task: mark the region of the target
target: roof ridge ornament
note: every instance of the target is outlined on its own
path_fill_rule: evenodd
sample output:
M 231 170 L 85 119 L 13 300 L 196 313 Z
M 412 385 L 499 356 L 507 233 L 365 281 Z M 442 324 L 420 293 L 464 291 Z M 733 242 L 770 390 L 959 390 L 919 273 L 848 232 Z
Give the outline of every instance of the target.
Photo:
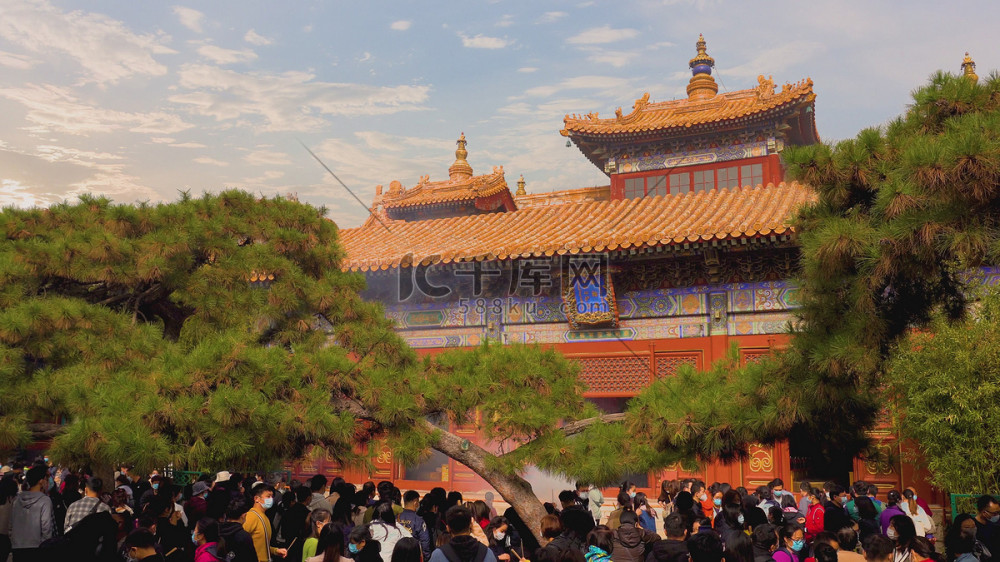
M 696 43 L 697 55 L 689 61 L 689 66 L 692 72 L 692 77 L 686 89 L 690 100 L 701 100 L 710 99 L 718 94 L 718 86 L 711 74 L 716 60 L 707 54 L 707 47 L 703 35 L 699 33 L 699 38 Z
M 964 76 L 968 78 L 974 82 L 978 82 L 978 77 L 975 72 L 976 65 L 970 56 L 969 52 L 966 52 L 964 59 L 961 65 L 961 68 L 963 71 Z
M 524 179 L 523 174 L 521 174 L 517 183 L 517 189 L 514 196 L 522 196 L 526 195 L 525 187 L 526 183 Z
M 470 179 L 473 174 L 473 170 L 471 166 L 467 161 L 468 152 L 466 148 L 467 144 L 463 131 L 456 142 L 457 148 L 455 153 L 456 157 L 455 162 L 449 168 L 449 176 L 451 180 Z

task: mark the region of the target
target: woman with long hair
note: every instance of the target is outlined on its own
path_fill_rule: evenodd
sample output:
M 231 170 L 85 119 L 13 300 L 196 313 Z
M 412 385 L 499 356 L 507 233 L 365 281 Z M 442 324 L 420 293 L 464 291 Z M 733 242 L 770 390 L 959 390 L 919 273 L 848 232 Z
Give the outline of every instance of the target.
M 411 537 L 406 537 L 399 540 L 396 544 L 392 553 L 390 562 L 423 562 L 423 553 L 419 541 Z
M 917 503 L 915 494 L 911 487 L 903 491 L 903 500 L 901 507 L 906 514 L 913 520 L 917 537 L 933 537 L 934 527 L 933 521 L 931 517 L 922 506 Z
M 330 512 L 324 509 L 317 509 L 309 513 L 307 520 L 307 528 L 308 534 L 303 543 L 302 550 L 302 560 L 316 556 L 318 549 L 319 537 L 324 527 L 331 522 L 332 516 Z
M 651 506 L 645 493 L 638 492 L 633 500 L 633 511 L 637 514 L 640 528 L 655 533 L 656 531 L 657 512 Z
M 340 523 L 328 523 L 322 527 L 319 536 L 315 551 L 315 555 L 305 560 L 305 562 L 340 562 L 344 551 L 345 543 L 343 527 Z
M 905 515 L 895 515 L 891 517 L 886 535 L 891 540 L 895 541 L 895 547 L 893 555 L 893 562 L 910 562 L 912 557 L 911 552 L 911 545 L 916 535 L 916 530 L 912 519 L 909 516 Z
M 945 535 L 945 548 L 947 562 L 977 562 L 980 558 L 976 552 L 982 552 L 982 547 L 977 540 L 977 523 L 972 515 L 964 513 L 957 516 Z
M 659 496 L 657 501 L 662 509 L 664 517 L 673 512 L 673 502 L 676 495 L 680 490 L 677 480 L 672 479 L 670 480 L 662 480 L 660 488 L 661 488 Z
M 504 517 L 498 516 L 490 520 L 484 530 L 486 536 L 488 541 L 488 547 L 493 553 L 498 561 L 507 561 L 511 560 L 510 550 L 511 544 L 509 534 L 509 521 Z
M 412 536 L 409 530 L 397 523 L 396 516 L 390 502 L 381 502 L 376 505 L 370 528 L 370 532 L 373 540 L 378 541 L 380 545 L 380 555 L 384 561 L 389 559 L 397 542 L 403 538 Z

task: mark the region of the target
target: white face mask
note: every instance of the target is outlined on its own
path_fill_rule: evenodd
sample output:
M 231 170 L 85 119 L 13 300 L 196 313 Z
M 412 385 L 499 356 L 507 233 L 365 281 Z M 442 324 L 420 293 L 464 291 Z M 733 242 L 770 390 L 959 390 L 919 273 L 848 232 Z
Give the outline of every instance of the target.
M 887 531 L 886 536 L 891 540 L 895 540 L 897 539 L 897 535 L 896 531 L 892 528 L 890 527 Z
M 502 541 L 506 537 L 506 533 L 504 532 L 499 532 L 499 531 L 494 533 L 494 536 L 497 541 Z

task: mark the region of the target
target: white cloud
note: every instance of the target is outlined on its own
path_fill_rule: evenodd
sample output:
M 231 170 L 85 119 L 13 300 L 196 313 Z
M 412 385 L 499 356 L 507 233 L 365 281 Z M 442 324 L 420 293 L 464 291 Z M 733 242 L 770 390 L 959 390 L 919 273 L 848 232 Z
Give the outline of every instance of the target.
M 195 114 L 212 117 L 218 121 L 227 121 L 247 117 L 259 119 L 263 130 L 274 131 L 283 130 L 304 131 L 317 130 L 327 125 L 324 115 L 378 115 L 423 109 L 428 97 L 429 87 L 416 85 L 386 86 L 381 87 L 363 84 L 322 82 L 316 81 L 313 73 L 293 71 L 276 74 L 260 72 L 243 73 L 208 65 L 189 64 L 181 67 L 179 86 L 192 91 L 171 96 L 170 101 L 187 106 L 189 111 Z
M 199 157 L 192 160 L 196 163 L 215 166 L 224 167 L 229 166 L 229 163 L 224 161 L 219 160 L 209 157 Z
M 176 53 L 164 45 L 168 38 L 162 35 L 138 35 L 129 30 L 123 22 L 98 14 L 81 11 L 65 12 L 53 6 L 46 0 L 6 3 L 0 11 L 0 36 L 26 50 L 46 56 L 61 54 L 77 61 L 87 76 L 85 81 L 102 83 L 113 82 L 136 74 L 158 76 L 166 74 L 167 68 L 155 60 L 152 55 Z
M 616 29 L 607 24 L 603 26 L 588 29 L 574 36 L 567 39 L 567 43 L 572 44 L 584 45 L 595 44 L 605 44 L 633 38 L 640 34 L 637 30 L 629 28 Z
M 16 180 L 3 178 L 5 179 L 0 179 L 0 208 L 11 206 L 21 208 L 44 207 L 60 199 L 56 194 L 46 193 L 43 194 L 33 193 L 31 188 Z
M 494 49 L 500 49 L 509 45 L 513 42 L 504 38 L 491 37 L 480 34 L 470 37 L 462 33 L 457 34 L 461 38 L 463 46 L 469 48 Z
M 249 43 L 253 45 L 260 46 L 264 46 L 273 44 L 275 42 L 273 40 L 267 37 L 261 35 L 257 33 L 254 29 L 249 29 L 244 36 L 244 40 Z
M 22 70 L 26 70 L 35 65 L 37 61 L 29 57 L 3 51 L 0 51 L 0 66 L 5 66 L 11 68 Z
M 524 96 L 533 97 L 549 97 L 561 91 L 574 90 L 595 90 L 605 95 L 616 95 L 629 90 L 631 82 L 627 79 L 609 76 L 585 75 L 566 79 L 556 84 L 540 86 L 524 90 Z
M 243 178 L 240 183 L 246 185 L 257 186 L 268 183 L 272 180 L 283 178 L 285 173 L 281 171 L 273 170 L 268 170 L 263 172 L 260 176 Z
M 514 24 L 514 20 L 512 14 L 504 14 L 495 24 L 496 27 L 509 27 Z
M 151 137 L 150 140 L 151 142 L 160 144 L 164 144 L 175 143 L 176 139 L 169 137 Z
M 178 148 L 206 148 L 206 145 L 201 143 L 195 142 L 184 142 L 180 143 L 171 143 L 167 146 Z
M 372 53 L 365 51 L 362 56 L 357 59 L 359 63 L 363 62 L 367 62 L 373 58 L 371 54 Z
M 591 53 L 586 59 L 595 64 L 615 67 L 620 68 L 625 66 L 640 53 L 636 51 L 605 50 L 598 47 L 581 47 L 581 49 Z
M 549 11 L 551 12 L 546 12 L 539 18 L 538 23 L 551 23 L 559 20 L 567 16 L 568 14 L 567 12 L 559 11 Z
M 786 69 L 816 57 L 824 48 L 821 43 L 812 41 L 798 40 L 760 51 L 749 61 L 734 67 L 726 67 L 721 69 L 726 77 L 752 78 L 762 74 L 777 74 Z
M 278 166 L 291 164 L 287 153 L 264 150 L 255 150 L 244 156 L 244 161 L 250 164 L 260 166 Z
M 202 24 L 204 19 L 204 14 L 197 10 L 191 8 L 180 6 L 174 6 L 173 10 L 182 25 L 194 32 L 199 33 L 203 32 Z
M 224 48 L 213 45 L 203 45 L 197 49 L 198 53 L 218 64 L 230 64 L 248 62 L 256 59 L 258 55 L 249 49 L 245 49 L 237 50 Z
M 403 31 L 408 30 L 411 26 L 413 22 L 406 20 L 399 20 L 391 23 L 390 27 L 392 30 Z
M 93 133 L 106 133 L 123 130 L 134 132 L 162 135 L 168 135 L 188 129 L 194 126 L 183 121 L 179 116 L 158 111 L 146 113 L 132 113 L 105 109 L 80 103 L 67 89 L 49 85 L 38 85 L 30 84 L 21 88 L 8 88 L 0 89 L 0 97 L 20 103 L 27 108 L 26 120 L 36 125 L 34 132 L 58 131 L 78 135 Z
M 536 67 L 522 67 L 518 69 L 518 72 L 525 73 L 531 73 L 535 72 L 540 69 Z

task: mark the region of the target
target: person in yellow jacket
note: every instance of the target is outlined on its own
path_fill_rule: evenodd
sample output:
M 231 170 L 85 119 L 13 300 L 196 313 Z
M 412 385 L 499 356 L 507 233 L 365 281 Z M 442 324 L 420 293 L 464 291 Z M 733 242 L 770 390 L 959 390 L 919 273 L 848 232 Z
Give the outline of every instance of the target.
M 270 486 L 262 484 L 254 487 L 254 505 L 246 515 L 243 527 L 246 532 L 251 535 L 256 553 L 258 562 L 270 562 L 272 555 L 283 558 L 287 555 L 287 549 L 270 547 L 272 535 L 271 524 L 265 512 L 273 506 L 274 498 L 274 490 Z

